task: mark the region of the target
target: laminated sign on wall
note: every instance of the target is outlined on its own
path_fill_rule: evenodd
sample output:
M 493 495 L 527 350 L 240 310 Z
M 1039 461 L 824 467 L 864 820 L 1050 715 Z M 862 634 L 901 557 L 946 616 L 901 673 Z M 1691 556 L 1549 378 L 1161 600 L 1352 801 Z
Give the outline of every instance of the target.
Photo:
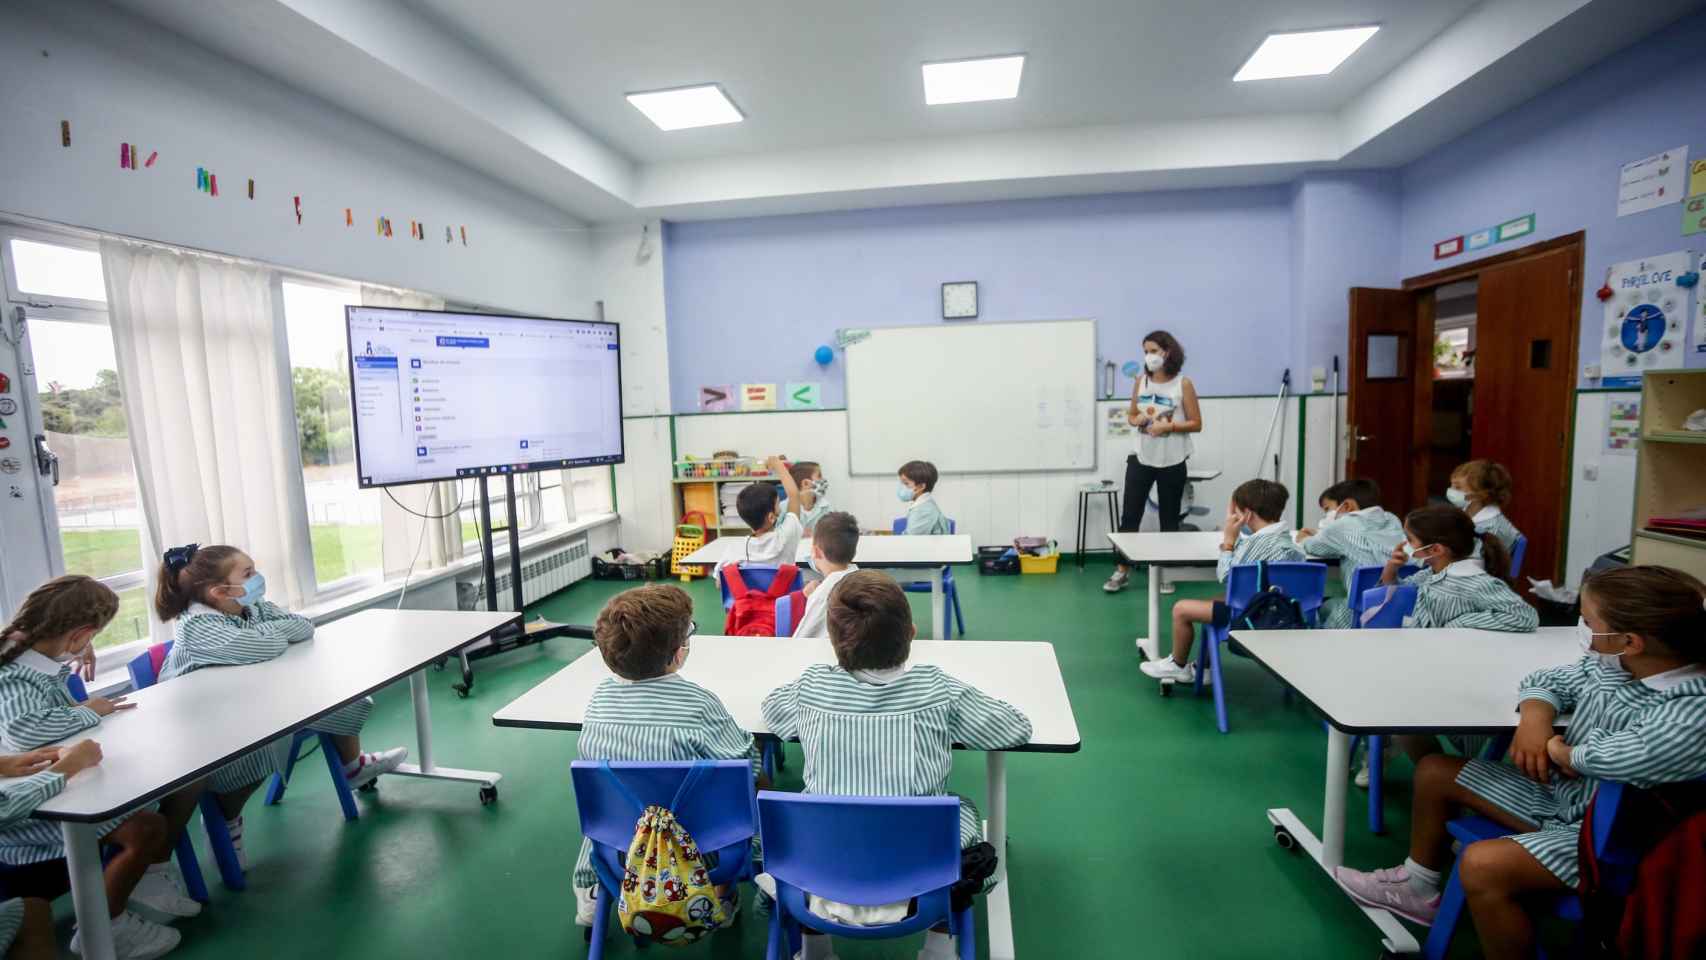
M 754 411 L 773 410 L 777 409 L 776 385 L 772 383 L 765 384 L 744 384 L 741 388 L 741 410 L 746 411 Z
M 1688 147 L 1684 145 L 1624 165 L 1620 170 L 1617 215 L 1621 217 L 1683 200 L 1688 178 Z
M 1690 300 L 1691 288 L 1677 285 L 1677 278 L 1693 269 L 1694 254 L 1686 250 L 1651 258 L 1614 264 L 1608 282 L 1613 295 L 1604 301 L 1604 333 L 1602 353 L 1603 386 L 1638 385 L 1644 371 L 1679 368 L 1684 364 L 1685 318 L 1692 315 Z

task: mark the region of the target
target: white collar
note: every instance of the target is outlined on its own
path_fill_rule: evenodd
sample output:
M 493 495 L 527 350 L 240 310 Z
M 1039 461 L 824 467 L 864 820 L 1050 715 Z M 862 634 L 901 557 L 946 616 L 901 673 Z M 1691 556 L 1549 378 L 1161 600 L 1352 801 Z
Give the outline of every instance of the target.
M 645 678 L 637 680 L 626 678 L 612 672 L 610 677 L 619 684 L 628 685 L 637 685 L 654 683 L 680 676 L 679 671 L 663 674 L 655 677 Z
M 910 505 L 915 506 L 928 502 L 933 502 L 933 491 L 927 491 L 914 497 Z
M 1352 511 L 1349 515 L 1364 517 L 1371 517 L 1383 511 L 1381 507 L 1377 505 L 1375 506 L 1367 507 L 1356 511 Z
M 1683 683 L 1706 675 L 1706 664 L 1694 663 L 1643 678 L 1640 682 L 1659 692 L 1665 692 Z
M 1468 558 L 1451 563 L 1440 573 L 1445 577 L 1470 577 L 1484 574 L 1484 568 L 1481 559 Z
M 33 649 L 28 649 L 15 658 L 15 662 L 31 668 L 49 676 L 58 676 L 66 665 L 59 662 Z
M 231 614 L 207 604 L 199 601 L 191 603 L 180 617 L 184 618 L 207 614 L 225 617 L 236 617 L 240 618 L 244 615 L 241 611 L 237 614 Z
M 847 574 L 856 572 L 860 569 L 855 563 L 848 563 L 844 568 L 834 571 L 824 572 L 820 570 L 823 574 L 823 580 L 826 582 L 837 579 Z
M 1284 532 L 1284 524 L 1277 521 L 1268 524 L 1261 528 L 1252 532 L 1249 536 L 1253 538 L 1257 536 L 1265 535 L 1276 532 Z
M 1472 522 L 1479 523 L 1492 520 L 1502 515 L 1502 511 L 1497 505 L 1486 505 L 1472 517 Z
M 886 686 L 900 679 L 909 669 L 908 663 L 896 667 L 866 670 L 856 670 L 850 671 L 850 675 L 861 682 L 882 686 Z

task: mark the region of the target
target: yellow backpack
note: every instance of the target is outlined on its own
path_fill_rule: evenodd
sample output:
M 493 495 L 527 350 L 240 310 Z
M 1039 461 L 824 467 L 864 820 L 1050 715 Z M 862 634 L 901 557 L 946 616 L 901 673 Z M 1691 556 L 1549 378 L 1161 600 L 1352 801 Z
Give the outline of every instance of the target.
M 606 764 L 604 770 L 635 808 L 642 808 L 625 861 L 620 893 L 617 899 L 617 915 L 625 932 L 648 941 L 676 946 L 694 942 L 730 923 L 730 912 L 709 879 L 709 871 L 694 840 L 673 814 L 708 768 L 697 763 L 688 772 L 669 807 L 641 804 Z

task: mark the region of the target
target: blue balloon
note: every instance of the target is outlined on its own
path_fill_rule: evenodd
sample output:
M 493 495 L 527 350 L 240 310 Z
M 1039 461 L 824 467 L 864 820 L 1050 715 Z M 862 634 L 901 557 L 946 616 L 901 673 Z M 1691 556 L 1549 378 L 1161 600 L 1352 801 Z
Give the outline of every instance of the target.
M 814 352 L 814 358 L 817 364 L 822 366 L 826 366 L 832 362 L 834 354 L 832 348 L 826 345 L 819 345 Z

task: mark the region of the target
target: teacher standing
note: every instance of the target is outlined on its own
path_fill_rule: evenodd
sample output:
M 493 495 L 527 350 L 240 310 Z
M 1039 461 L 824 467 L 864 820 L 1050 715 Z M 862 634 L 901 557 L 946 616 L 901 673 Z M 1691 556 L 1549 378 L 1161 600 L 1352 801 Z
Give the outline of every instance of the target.
M 1176 531 L 1180 528 L 1183 495 L 1187 480 L 1186 462 L 1193 450 L 1190 434 L 1200 432 L 1203 422 L 1196 392 L 1189 378 L 1181 375 L 1186 353 L 1176 339 L 1167 331 L 1154 331 L 1142 340 L 1144 371 L 1136 381 L 1127 413 L 1128 422 L 1135 428 L 1133 451 L 1127 458 L 1119 531 L 1132 532 L 1139 530 L 1152 485 L 1156 489 L 1161 531 Z M 1121 591 L 1129 581 L 1130 567 L 1122 562 L 1102 588 L 1109 593 Z

